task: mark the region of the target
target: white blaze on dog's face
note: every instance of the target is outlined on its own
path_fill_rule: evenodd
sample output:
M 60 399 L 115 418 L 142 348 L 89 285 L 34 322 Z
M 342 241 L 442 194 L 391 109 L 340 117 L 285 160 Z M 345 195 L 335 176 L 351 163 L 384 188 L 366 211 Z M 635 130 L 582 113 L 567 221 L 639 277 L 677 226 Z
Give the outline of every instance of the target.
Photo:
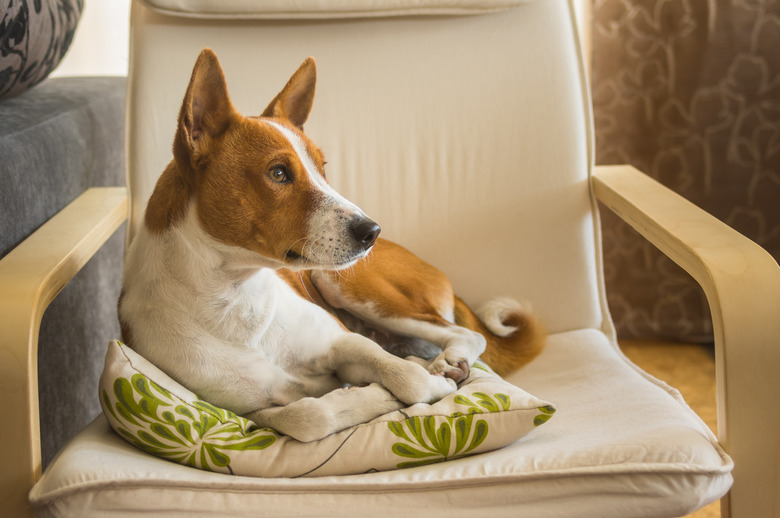
M 303 242 L 298 246 L 293 245 L 286 254 L 286 260 L 302 263 L 305 268 L 336 268 L 349 266 L 368 253 L 380 230 L 377 224 L 365 216 L 361 209 L 334 190 L 326 181 L 323 168 L 324 164 L 321 151 L 310 142 L 303 133 L 274 119 L 259 119 L 280 133 L 295 152 L 296 170 L 294 174 L 290 167 L 280 164 L 271 167 L 270 176 L 274 181 L 289 185 L 288 189 L 301 189 L 309 191 L 312 197 L 311 210 L 307 216 L 307 230 Z
M 174 150 L 175 162 L 184 177 L 178 187 L 187 191 L 194 200 L 200 224 L 205 231 L 220 242 L 252 251 L 261 256 L 258 263 L 298 269 L 336 269 L 350 266 L 370 252 L 380 228 L 356 206 L 332 189 L 325 180 L 323 153 L 302 133 L 302 126 L 311 111 L 317 72 L 311 57 L 305 61 L 260 117 L 244 117 L 236 112 L 228 98 L 223 74 L 213 53 L 206 49 L 198 59 L 182 108 Z M 152 216 L 152 226 L 164 224 Z

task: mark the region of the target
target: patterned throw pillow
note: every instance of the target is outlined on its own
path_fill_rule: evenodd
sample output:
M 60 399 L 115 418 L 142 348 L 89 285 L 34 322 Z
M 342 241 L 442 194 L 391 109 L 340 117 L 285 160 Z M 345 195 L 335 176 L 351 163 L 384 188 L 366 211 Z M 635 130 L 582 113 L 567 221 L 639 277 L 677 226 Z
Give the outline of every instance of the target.
M 83 0 L 0 0 L 0 100 L 12 97 L 36 85 L 48 76 L 60 62 L 71 44 L 83 7 Z
M 173 380 L 128 347 L 114 340 L 109 346 L 105 368 L 100 381 L 100 400 L 109 423 L 118 434 L 133 445 L 156 456 L 200 469 L 237 475 L 268 477 L 290 477 L 356 474 L 425 465 L 497 449 L 514 442 L 548 420 L 556 410 L 553 406 L 504 381 L 482 364 L 477 364 L 455 393 L 432 405 L 418 404 L 342 431 L 315 442 L 303 443 L 268 428 L 259 428 L 251 421 L 205 402 Z

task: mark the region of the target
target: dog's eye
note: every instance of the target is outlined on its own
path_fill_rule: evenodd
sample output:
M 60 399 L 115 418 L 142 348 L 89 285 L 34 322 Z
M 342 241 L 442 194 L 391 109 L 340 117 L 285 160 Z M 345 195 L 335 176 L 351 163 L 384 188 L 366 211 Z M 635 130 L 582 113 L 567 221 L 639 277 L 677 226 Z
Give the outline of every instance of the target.
M 278 165 L 273 167 L 267 172 L 270 179 L 276 183 L 280 183 L 281 184 L 290 182 L 291 178 L 285 166 Z

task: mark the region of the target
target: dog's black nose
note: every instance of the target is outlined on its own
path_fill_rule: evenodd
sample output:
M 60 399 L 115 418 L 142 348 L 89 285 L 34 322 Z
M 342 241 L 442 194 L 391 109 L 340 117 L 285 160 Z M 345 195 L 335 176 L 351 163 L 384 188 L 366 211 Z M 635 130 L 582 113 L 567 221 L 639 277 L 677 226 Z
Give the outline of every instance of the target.
M 364 250 L 367 250 L 371 248 L 375 242 L 381 230 L 378 224 L 367 218 L 360 217 L 354 220 L 351 225 L 351 230 L 357 241 Z

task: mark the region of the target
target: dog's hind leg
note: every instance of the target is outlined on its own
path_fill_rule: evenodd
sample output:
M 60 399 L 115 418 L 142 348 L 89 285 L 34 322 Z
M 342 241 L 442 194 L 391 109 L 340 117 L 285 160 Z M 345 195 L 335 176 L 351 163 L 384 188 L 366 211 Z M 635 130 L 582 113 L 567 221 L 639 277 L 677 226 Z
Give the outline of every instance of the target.
M 331 306 L 350 313 L 378 328 L 400 335 L 420 338 L 437 346 L 443 350 L 428 366 L 430 372 L 444 375 L 458 381 L 464 378 L 473 362 L 480 356 L 500 375 L 506 375 L 524 366 L 539 354 L 544 347 L 546 335 L 543 325 L 528 306 L 511 299 L 493 299 L 476 314 L 455 295 L 448 279 L 443 273 L 398 245 L 379 239 L 369 257 L 348 270 L 335 272 L 316 271 L 311 273 L 311 278 L 321 295 Z
M 341 272 L 313 271 L 310 277 L 320 293 L 331 306 L 344 310 L 376 327 L 404 336 L 421 338 L 441 348 L 443 352 L 427 367 L 431 373 L 444 375 L 460 382 L 468 374 L 469 368 L 485 349 L 487 340 L 481 333 L 455 324 L 455 296 L 449 280 L 443 273 L 400 246 L 385 240 L 378 239 L 369 257 L 348 270 Z
M 303 442 L 315 441 L 355 425 L 367 422 L 375 418 L 406 406 L 380 385 L 375 383 L 367 386 L 337 389 L 317 398 L 307 397 L 293 402 L 285 406 L 270 407 L 245 414 L 245 417 L 253 421 L 261 427 L 268 427 Z

